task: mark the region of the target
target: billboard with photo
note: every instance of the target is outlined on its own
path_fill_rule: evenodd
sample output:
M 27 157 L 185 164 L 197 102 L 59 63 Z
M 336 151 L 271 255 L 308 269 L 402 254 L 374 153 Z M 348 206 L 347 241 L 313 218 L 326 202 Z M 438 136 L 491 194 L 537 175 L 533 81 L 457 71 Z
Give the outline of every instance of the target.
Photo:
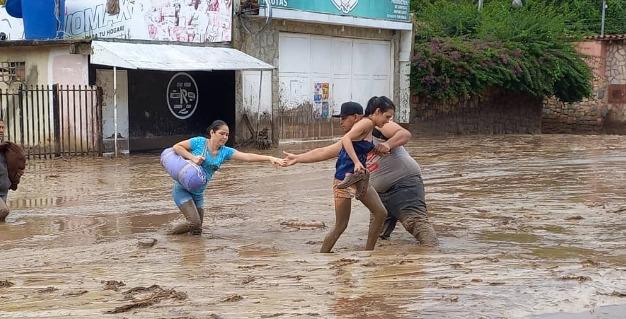
M 193 42 L 199 43 L 208 42 L 231 42 L 232 26 L 232 0 L 65 0 L 65 25 L 62 31 L 64 38 L 118 38 L 142 40 Z M 23 39 L 22 24 L 4 18 L 0 31 L 4 31 L 8 38 L 15 40 Z
M 231 41 L 232 22 L 232 0 L 66 0 L 65 38 L 72 38 L 89 36 L 103 38 L 120 38 L 146 40 L 191 42 L 226 42 Z

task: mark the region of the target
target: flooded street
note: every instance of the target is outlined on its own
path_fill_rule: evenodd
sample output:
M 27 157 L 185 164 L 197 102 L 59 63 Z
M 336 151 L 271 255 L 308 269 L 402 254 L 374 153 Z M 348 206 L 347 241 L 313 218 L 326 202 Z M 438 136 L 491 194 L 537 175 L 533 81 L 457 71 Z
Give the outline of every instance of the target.
M 330 255 L 318 253 L 323 237 L 335 220 L 331 189 L 334 161 L 277 169 L 268 165 L 228 161 L 214 177 L 205 195 L 206 212 L 203 236 L 165 236 L 163 229 L 180 216 L 171 198 L 172 181 L 159 164 L 158 153 L 114 160 L 98 158 L 30 162 L 17 192 L 9 192 L 10 215 L 0 229 L 0 318 L 553 318 L 626 318 L 626 136 L 541 135 L 415 138 L 407 147 L 422 167 L 430 213 L 441 242 L 440 249 L 421 248 L 400 224 L 389 241 L 379 241 L 375 252 L 360 251 L 365 245 L 369 215 L 362 203 L 354 203 L 350 224 Z M 311 144 L 281 144 L 280 149 L 297 152 L 317 145 Z M 273 149 L 270 153 L 279 157 L 281 150 Z M 154 246 L 143 242 L 156 238 Z

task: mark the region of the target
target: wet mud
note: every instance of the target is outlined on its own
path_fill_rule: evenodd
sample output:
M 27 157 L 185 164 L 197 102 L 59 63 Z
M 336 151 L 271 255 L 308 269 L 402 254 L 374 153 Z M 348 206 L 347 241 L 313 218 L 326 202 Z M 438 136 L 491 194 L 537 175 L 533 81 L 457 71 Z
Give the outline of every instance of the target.
M 171 199 L 171 180 L 159 165 L 158 154 L 135 155 L 124 159 L 77 159 L 30 162 L 17 192 L 8 194 L 12 213 L 0 227 L 0 318 L 547 318 L 626 318 L 626 136 L 530 136 L 413 138 L 407 148 L 422 166 L 430 213 L 440 240 L 440 248 L 423 248 L 399 225 L 389 241 L 380 241 L 373 252 L 364 252 L 369 214 L 362 204 L 354 203 L 350 224 L 331 254 L 318 254 L 322 239 L 334 221 L 332 187 L 333 161 L 277 169 L 265 164 L 228 162 L 216 175 L 205 195 L 206 211 L 202 236 L 166 236 L 163 230 L 180 216 Z M 320 144 L 287 144 L 266 153 L 279 155 L 281 150 L 302 151 Z

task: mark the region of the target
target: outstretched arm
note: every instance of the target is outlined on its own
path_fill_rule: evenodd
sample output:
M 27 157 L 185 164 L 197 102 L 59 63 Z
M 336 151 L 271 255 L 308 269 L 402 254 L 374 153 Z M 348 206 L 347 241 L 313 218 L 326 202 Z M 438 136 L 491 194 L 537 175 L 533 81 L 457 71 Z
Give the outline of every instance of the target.
M 327 146 L 314 149 L 301 154 L 295 154 L 286 152 L 282 152 L 286 155 L 285 157 L 287 167 L 288 166 L 293 165 L 297 163 L 313 163 L 327 160 L 332 158 L 337 157 L 341 149 L 341 141 L 338 141 L 335 143 Z
M 263 155 L 252 153 L 247 153 L 235 150 L 233 154 L 232 159 L 244 161 L 249 162 L 259 162 L 268 161 L 274 165 L 281 166 L 285 166 L 285 160 L 271 156 Z

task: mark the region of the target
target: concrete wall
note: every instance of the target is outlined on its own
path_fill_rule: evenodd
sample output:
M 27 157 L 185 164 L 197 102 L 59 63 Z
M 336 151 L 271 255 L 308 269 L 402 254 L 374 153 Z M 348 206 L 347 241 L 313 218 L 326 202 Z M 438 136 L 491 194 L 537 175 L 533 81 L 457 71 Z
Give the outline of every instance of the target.
M 40 45 L 26 46 L 0 46 L 0 62 L 25 62 L 25 80 L 21 82 L 4 83 L 0 81 L 0 90 L 8 90 L 8 95 L 2 96 L 0 104 L 2 108 L 0 112 L 10 133 L 8 137 L 17 141 L 22 141 L 24 148 L 29 148 L 34 152 L 40 152 L 44 149 L 51 149 L 53 144 L 52 136 L 53 110 L 52 93 L 45 93 L 41 88 L 34 88 L 20 98 L 16 93 L 20 85 L 35 86 L 49 86 L 52 91 L 52 84 L 62 84 L 62 88 L 67 89 L 68 86 L 88 84 L 88 55 L 70 53 L 71 45 Z M 87 131 L 88 124 L 93 122 L 85 111 L 91 107 L 86 94 L 81 93 L 62 95 L 61 106 L 62 113 L 60 118 L 64 119 L 60 125 L 63 142 L 73 151 L 79 151 L 77 145 L 89 145 L 90 132 Z
M 88 56 L 80 54 L 70 54 L 70 49 L 69 45 L 51 46 L 28 46 L 0 47 L 0 62 L 25 62 L 26 80 L 24 84 L 31 85 L 50 85 L 54 84 L 73 85 L 84 85 L 88 84 Z M 15 88 L 20 83 L 14 83 L 10 84 L 0 82 L 0 88 L 5 89 L 11 87 Z
M 240 22 L 236 20 L 233 26 L 233 47 L 272 65 L 279 67 L 279 32 L 291 32 L 326 36 L 391 41 L 392 49 L 394 53 L 393 90 L 393 100 L 397 103 L 401 100 L 400 91 L 400 75 L 399 48 L 401 33 L 390 30 L 361 28 L 345 26 L 329 25 L 282 20 L 274 20 L 261 32 L 251 34 L 243 28 Z M 236 114 L 238 143 L 250 137 L 248 130 L 242 122 L 243 114 L 247 114 L 252 123 L 252 127 L 262 129 L 266 128 L 270 130 L 273 142 L 278 142 L 280 126 L 290 121 L 281 111 L 279 72 L 278 68 L 272 72 L 271 81 L 271 105 L 272 112 L 271 116 L 259 116 L 255 108 L 244 106 L 242 94 L 242 73 L 237 74 Z M 323 119 L 318 120 L 304 113 L 310 112 L 310 108 L 303 106 L 301 113 L 288 115 L 291 117 L 296 116 L 300 119 L 295 127 L 299 129 L 302 138 L 312 138 L 335 135 L 341 131 L 336 120 Z M 247 19 L 247 24 L 252 31 L 261 29 L 264 19 Z M 256 123 L 258 118 L 262 119 L 260 123 Z
M 414 131 L 429 134 L 534 134 L 541 133 L 541 121 L 542 99 L 522 94 L 515 94 L 499 90 L 493 90 L 485 93 L 482 97 L 451 103 L 433 103 L 413 97 L 413 103 L 411 127 Z
M 44 47 L 26 46 L 24 47 L 6 47 L 0 48 L 0 61 L 5 62 L 25 62 L 26 74 L 26 85 L 40 85 L 53 84 L 49 82 L 50 76 L 49 64 L 52 47 Z M 0 88 L 7 88 L 9 87 L 16 88 L 20 83 L 14 83 L 10 84 L 4 83 L 0 83 Z
M 615 41 L 585 41 L 577 44 L 577 50 L 582 54 L 593 72 L 593 92 L 591 97 L 576 103 L 565 103 L 553 98 L 548 98 L 544 100 L 542 127 L 542 133 L 613 133 L 626 134 L 626 102 L 618 102 L 609 95 L 616 88 L 621 88 L 626 94 L 626 41 L 622 40 Z

